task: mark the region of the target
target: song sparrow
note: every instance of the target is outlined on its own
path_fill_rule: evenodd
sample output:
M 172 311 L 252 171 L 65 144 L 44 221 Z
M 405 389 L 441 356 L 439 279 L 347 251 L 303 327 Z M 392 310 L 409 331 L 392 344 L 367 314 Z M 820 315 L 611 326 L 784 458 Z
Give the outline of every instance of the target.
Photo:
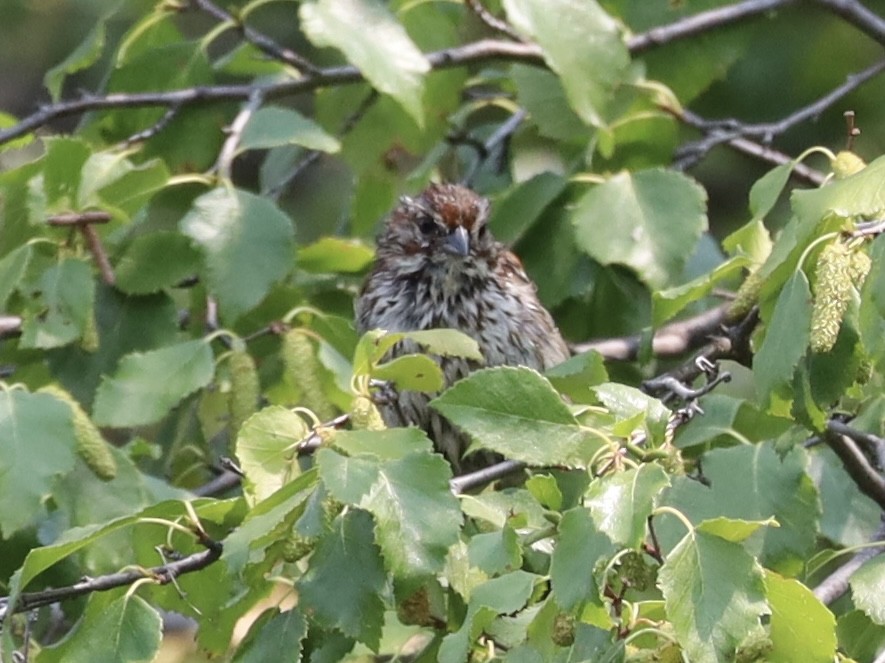
M 527 277 L 517 257 L 493 238 L 487 227 L 489 201 L 467 188 L 452 184 L 432 184 L 417 198 L 403 197 L 378 236 L 376 261 L 355 305 L 359 333 L 378 328 L 393 332 L 442 328 L 455 328 L 475 338 L 484 357 L 484 366 L 522 365 L 543 371 L 569 357 L 568 349 L 548 311 L 539 302 L 533 282 Z M 415 425 L 425 430 L 458 474 L 489 461 L 473 454 L 461 460 L 470 441 L 428 405 L 432 395 L 404 390 L 380 408 L 385 422 L 391 426 Z M 448 386 L 480 366 L 464 359 L 443 357 L 440 361 Z M 413 347 L 397 347 L 393 353 L 416 351 Z

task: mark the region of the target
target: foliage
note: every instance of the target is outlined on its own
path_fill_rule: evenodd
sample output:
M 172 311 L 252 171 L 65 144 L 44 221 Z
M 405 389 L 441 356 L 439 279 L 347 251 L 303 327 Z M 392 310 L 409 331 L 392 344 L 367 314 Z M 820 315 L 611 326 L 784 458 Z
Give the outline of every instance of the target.
M 419 661 L 793 661 L 872 660 L 885 645 L 885 562 L 874 556 L 851 577 L 849 594 L 830 606 L 814 588 L 855 549 L 875 538 L 885 496 L 875 459 L 844 466 L 822 441 L 881 443 L 885 428 L 885 160 L 817 148 L 772 169 L 753 186 L 742 224 L 717 243 L 708 223 L 706 190 L 672 167 L 683 110 L 753 44 L 754 24 L 639 54 L 631 33 L 691 14 L 678 2 L 665 10 L 644 0 L 508 0 L 487 3 L 523 41 L 496 41 L 482 57 L 469 54 L 499 21 L 469 3 L 346 0 L 183 2 L 164 0 L 132 22 L 117 42 L 106 14 L 71 55 L 45 75 L 53 99 L 64 99 L 73 73 L 107 66 L 103 92 L 127 103 L 95 103 L 73 133 L 4 142 L 13 163 L 0 176 L 0 309 L 2 313 L 0 416 L 0 575 L 7 589 L 0 659 L 29 647 L 34 661 L 152 661 L 160 650 L 162 617 L 174 611 L 195 621 L 198 655 L 214 659 L 331 661 L 410 652 Z M 567 336 L 578 342 L 591 334 L 644 332 L 626 363 L 589 349 L 544 375 L 521 367 L 483 368 L 445 391 L 435 355 L 478 358 L 476 343 L 453 330 L 354 334 L 351 302 L 372 259 L 371 235 L 399 194 L 414 192 L 433 178 L 465 179 L 493 200 L 492 231 L 515 247 Z M 434 394 L 433 406 L 485 448 L 527 465 L 523 475 L 499 485 L 465 487 L 417 429 L 385 429 L 373 404 L 379 380 Z M 653 329 L 712 308 L 716 289 L 738 290 L 723 324 L 733 346 L 708 357 L 738 378 L 725 388 L 698 363 L 677 364 L 652 343 Z M 284 18 L 297 53 L 250 27 L 269 12 Z M 790 184 L 821 153 L 832 173 L 811 189 Z M 235 466 L 243 478 L 219 498 L 214 474 Z M 405 339 L 427 352 L 388 361 L 387 350 Z M 678 389 L 644 378 L 685 375 L 683 368 L 700 366 Z M 688 44 L 695 50 L 689 70 L 674 61 Z M 61 603 L 64 618 L 39 606 L 84 595 Z M 88 577 L 61 597 L 42 590 L 70 586 Z

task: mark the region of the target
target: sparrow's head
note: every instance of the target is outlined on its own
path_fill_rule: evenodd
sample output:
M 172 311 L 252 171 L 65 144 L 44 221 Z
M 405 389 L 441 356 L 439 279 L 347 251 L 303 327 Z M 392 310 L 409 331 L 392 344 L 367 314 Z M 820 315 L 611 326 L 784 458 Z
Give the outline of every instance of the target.
M 465 187 L 455 184 L 432 184 L 417 197 L 403 197 L 387 222 L 378 242 L 379 257 L 398 257 L 440 265 L 486 256 L 495 243 L 487 230 L 489 207 L 488 200 Z

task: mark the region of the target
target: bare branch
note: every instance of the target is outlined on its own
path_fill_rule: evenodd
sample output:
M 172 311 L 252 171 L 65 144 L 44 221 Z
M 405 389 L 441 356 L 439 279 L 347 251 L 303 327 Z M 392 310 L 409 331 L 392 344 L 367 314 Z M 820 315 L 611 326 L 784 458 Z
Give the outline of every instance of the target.
M 868 436 L 832 419 L 828 423 L 825 438 L 828 445 L 839 457 L 844 467 L 862 492 L 878 504 L 885 511 L 885 479 L 872 465 L 857 445 L 857 441 L 861 435 Z
M 158 134 L 166 128 L 178 114 L 181 109 L 181 105 L 178 104 L 170 106 L 160 119 L 151 126 L 144 130 L 136 133 L 127 138 L 123 143 L 126 148 L 137 143 L 146 141 Z
M 770 147 L 742 138 L 736 138 L 728 141 L 728 145 L 738 151 L 763 161 L 776 165 L 781 165 L 795 161 L 792 157 Z M 826 180 L 827 176 L 823 173 L 802 163 L 794 163 L 792 171 L 793 175 L 815 186 L 821 186 Z
M 885 551 L 885 545 L 878 547 L 870 547 L 861 549 L 846 563 L 838 568 L 814 588 L 813 592 L 816 598 L 826 605 L 830 605 L 847 592 L 850 577 L 868 560 Z M 885 522 L 882 523 L 873 537 L 873 542 L 885 538 Z
M 301 72 L 314 74 L 318 73 L 318 69 L 308 60 L 291 49 L 283 47 L 267 36 L 248 26 L 240 20 L 209 0 L 191 0 L 191 3 L 204 12 L 212 16 L 223 23 L 227 23 L 240 32 L 244 39 L 269 56 L 279 61 L 294 67 Z
M 860 30 L 879 43 L 885 46 L 885 20 L 855 0 L 811 0 L 817 4 L 836 14 Z
M 21 594 L 15 606 L 9 606 L 6 598 L 0 599 L 0 623 L 9 615 L 28 611 L 40 607 L 99 591 L 106 591 L 131 584 L 144 578 L 150 578 L 160 585 L 170 584 L 180 575 L 201 570 L 209 566 L 220 558 L 223 550 L 222 544 L 201 536 L 201 542 L 207 549 L 172 562 L 147 569 L 135 569 L 82 580 L 70 586 L 36 592 Z
M 521 471 L 526 467 L 525 463 L 519 461 L 509 460 L 505 460 L 488 467 L 483 468 L 477 471 L 455 477 L 449 481 L 451 492 L 456 495 L 462 494 L 470 490 L 484 486 L 494 481 Z
M 849 75 L 844 83 L 818 99 L 797 110 L 780 120 L 766 123 L 748 124 L 733 119 L 721 120 L 707 120 L 687 110 L 671 111 L 681 120 L 690 126 L 700 129 L 705 135 L 702 139 L 683 145 L 677 152 L 673 165 L 675 169 L 684 170 L 698 163 L 713 147 L 740 138 L 753 137 L 767 144 L 776 136 L 807 120 L 816 117 L 885 69 L 885 59 L 881 59 L 869 67 L 855 74 Z
M 706 32 L 712 29 L 752 17 L 793 3 L 797 0 L 745 0 L 745 1 L 695 14 L 670 24 L 650 29 L 646 32 L 627 39 L 628 48 L 634 55 L 658 46 Z
M 711 334 L 721 329 L 729 305 L 723 305 L 692 317 L 665 325 L 655 333 L 652 343 L 652 353 L 657 357 L 670 357 L 679 356 L 708 341 Z M 608 360 L 631 361 L 637 358 L 641 346 L 642 334 L 635 334 L 630 336 L 596 340 L 573 345 L 572 349 L 576 354 L 595 350 Z
M 21 333 L 22 323 L 22 319 L 20 316 L 10 315 L 0 315 L 0 339 L 19 335 Z

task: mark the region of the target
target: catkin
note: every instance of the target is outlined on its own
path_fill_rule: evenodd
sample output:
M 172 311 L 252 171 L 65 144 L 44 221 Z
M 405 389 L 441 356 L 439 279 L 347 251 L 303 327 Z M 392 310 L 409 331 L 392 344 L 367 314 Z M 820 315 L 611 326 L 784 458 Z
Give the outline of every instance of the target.
M 48 394 L 64 402 L 70 407 L 72 414 L 72 421 L 76 443 L 76 452 L 84 462 L 97 477 L 105 481 L 110 481 L 116 477 L 118 468 L 116 461 L 107 443 L 102 437 L 100 432 L 76 400 L 66 391 L 55 385 L 48 385 L 39 389 L 40 393 Z
M 728 310 L 727 315 L 728 320 L 739 320 L 746 316 L 757 302 L 763 281 L 759 268 L 749 274 L 739 288 Z
M 386 426 L 375 403 L 367 396 L 359 395 L 354 398 L 351 408 L 351 424 L 354 429 L 365 430 L 384 430 Z
M 256 412 L 260 391 L 259 380 L 256 365 L 250 354 L 245 350 L 234 350 L 230 356 L 229 361 L 231 388 L 229 397 L 230 423 L 232 436 L 235 436 L 247 419 Z
M 841 242 L 835 241 L 827 245 L 820 253 L 818 258 L 814 283 L 814 296 L 811 319 L 810 346 L 813 352 L 822 353 L 830 351 L 835 344 L 846 311 L 852 296 L 853 282 L 852 284 L 851 250 Z
M 854 285 L 857 289 L 861 288 L 872 267 L 872 262 L 870 258 L 864 251 L 857 249 L 851 253 L 850 260 L 851 279 Z
M 320 367 L 314 352 L 313 346 L 303 331 L 298 329 L 292 329 L 283 336 L 282 349 L 282 356 L 287 373 L 294 382 L 301 389 L 303 404 L 315 414 L 321 421 L 330 420 L 334 415 L 334 410 L 324 394 L 320 377 Z

